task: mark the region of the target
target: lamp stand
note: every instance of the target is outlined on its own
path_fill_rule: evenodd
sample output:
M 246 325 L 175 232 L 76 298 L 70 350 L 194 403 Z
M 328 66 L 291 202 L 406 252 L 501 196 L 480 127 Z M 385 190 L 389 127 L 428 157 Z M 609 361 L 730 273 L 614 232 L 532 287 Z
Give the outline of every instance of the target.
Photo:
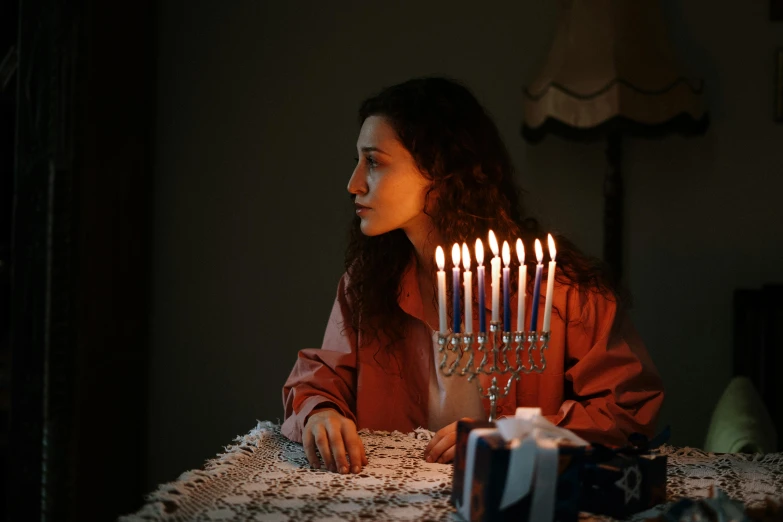
M 607 167 L 604 182 L 604 223 L 603 258 L 610 267 L 618 281 L 621 279 L 623 266 L 623 187 L 621 166 L 622 154 L 622 140 L 620 131 L 613 131 L 608 134 L 606 151 Z

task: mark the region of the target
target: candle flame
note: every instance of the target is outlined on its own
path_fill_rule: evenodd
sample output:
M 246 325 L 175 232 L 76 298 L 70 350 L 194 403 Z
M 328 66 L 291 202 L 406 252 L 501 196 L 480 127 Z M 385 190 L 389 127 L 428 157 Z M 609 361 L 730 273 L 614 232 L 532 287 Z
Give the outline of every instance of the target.
M 470 270 L 471 262 L 471 260 L 467 244 L 463 242 L 462 249 L 462 260 L 465 270 L 468 271 Z
M 436 263 L 440 271 L 443 271 L 445 264 L 445 258 L 444 253 L 442 247 L 438 246 L 436 250 Z
M 521 240 L 521 239 L 518 238 L 516 242 L 516 250 L 520 266 L 524 265 L 525 261 L 525 253 L 524 246 Z
M 481 242 L 480 238 L 476 240 L 476 245 L 475 249 L 476 259 L 479 266 L 483 265 L 484 252 L 482 240 Z
M 536 238 L 535 242 L 535 246 L 536 256 L 538 263 L 539 264 L 541 264 L 543 259 L 543 252 L 540 240 Z
M 548 243 L 550 255 L 552 261 L 555 261 L 556 253 L 555 243 L 551 234 L 548 234 Z
M 503 241 L 502 253 L 502 257 L 504 264 L 505 267 L 508 268 L 510 263 L 510 249 L 509 245 L 507 241 Z
M 453 263 L 455 268 L 460 266 L 460 248 L 458 243 L 453 244 L 452 253 L 452 257 Z
M 489 232 L 489 242 L 490 248 L 493 253 L 494 256 L 498 256 L 499 250 L 498 243 L 495 236 L 494 232 L 491 229 Z

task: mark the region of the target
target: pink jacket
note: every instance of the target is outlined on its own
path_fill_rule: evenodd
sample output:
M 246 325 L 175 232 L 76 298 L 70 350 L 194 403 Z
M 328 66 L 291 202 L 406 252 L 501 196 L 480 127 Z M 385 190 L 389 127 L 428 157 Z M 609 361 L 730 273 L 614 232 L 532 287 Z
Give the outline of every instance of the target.
M 615 302 L 595 292 L 581 291 L 577 287 L 555 283 L 550 343 L 546 354 L 547 366 L 543 374 L 528 374 L 512 384 L 509 394 L 498 401 L 498 416 L 513 415 L 517 406 L 538 406 L 549 420 L 574 432 L 588 441 L 614 445 L 623 445 L 631 433 L 640 432 L 652 437 L 657 416 L 664 397 L 662 381 L 643 343 L 625 312 L 618 309 Z M 346 293 L 346 274 L 341 278 L 321 349 L 302 349 L 283 389 L 284 419 L 281 432 L 294 442 L 301 442 L 303 428 L 310 411 L 325 403 L 332 403 L 360 429 L 411 431 L 428 423 L 428 389 L 432 360 L 432 333 L 425 321 L 413 262 L 402 278 L 399 305 L 406 315 L 406 336 L 394 349 L 394 357 L 390 356 L 373 340 L 359 350 L 362 339 L 350 325 L 351 302 Z M 544 276 L 539 296 L 541 316 L 544 308 L 546 280 Z M 487 389 L 491 377 L 480 375 L 482 386 Z M 516 318 L 516 298 L 512 296 L 512 318 Z M 526 324 L 528 324 L 531 306 L 528 298 Z M 483 400 L 485 411 L 489 414 L 489 400 Z M 486 308 L 488 326 L 492 310 Z M 488 294 L 485 304 L 492 306 Z

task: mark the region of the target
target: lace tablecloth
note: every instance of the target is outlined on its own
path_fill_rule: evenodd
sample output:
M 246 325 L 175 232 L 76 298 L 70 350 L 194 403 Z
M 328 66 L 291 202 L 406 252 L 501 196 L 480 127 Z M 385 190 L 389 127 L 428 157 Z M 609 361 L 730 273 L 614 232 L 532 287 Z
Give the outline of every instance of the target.
M 423 429 L 410 434 L 360 431 L 369 463 L 359 475 L 342 475 L 310 468 L 301 445 L 291 442 L 280 434 L 279 426 L 269 422 L 260 422 L 247 435 L 239 437 L 218 457 L 207 462 L 204 469 L 185 472 L 174 482 L 165 484 L 148 496 L 147 502 L 137 513 L 121 517 L 120 521 L 250 520 L 275 522 L 396 520 L 461 520 L 449 502 L 452 465 L 427 463 L 420 457 L 432 433 Z M 706 497 L 713 484 L 732 497 L 750 506 L 763 503 L 766 498 L 783 499 L 783 454 L 752 455 L 736 454 L 714 455 L 697 449 L 663 446 L 660 452 L 669 456 L 667 495 L 669 502 L 684 497 Z M 585 520 L 611 520 L 586 514 L 580 517 Z

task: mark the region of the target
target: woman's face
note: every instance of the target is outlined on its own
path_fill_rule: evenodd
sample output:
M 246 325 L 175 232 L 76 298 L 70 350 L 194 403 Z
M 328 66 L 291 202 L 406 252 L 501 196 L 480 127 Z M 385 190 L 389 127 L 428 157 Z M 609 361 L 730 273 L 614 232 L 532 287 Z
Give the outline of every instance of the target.
M 348 183 L 348 191 L 355 196 L 356 211 L 361 220 L 361 230 L 365 235 L 373 236 L 399 229 L 404 229 L 410 238 L 416 228 L 423 227 L 430 219 L 424 212 L 426 194 L 430 183 L 417 168 L 414 159 L 398 139 L 395 131 L 383 116 L 370 116 L 363 122 L 357 142 L 358 162 Z

